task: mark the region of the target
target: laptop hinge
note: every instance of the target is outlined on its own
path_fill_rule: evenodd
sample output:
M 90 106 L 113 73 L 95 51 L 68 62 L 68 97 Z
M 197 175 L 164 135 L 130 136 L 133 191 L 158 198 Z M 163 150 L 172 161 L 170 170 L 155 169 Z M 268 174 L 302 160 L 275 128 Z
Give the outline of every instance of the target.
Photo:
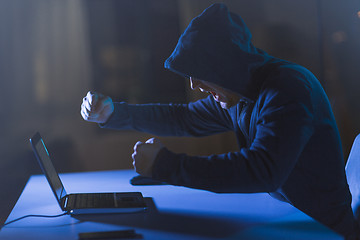
M 68 201 L 68 196 L 70 195 L 68 195 L 64 196 L 61 200 L 62 204 L 61 203 L 63 210 L 65 210 L 67 209 Z

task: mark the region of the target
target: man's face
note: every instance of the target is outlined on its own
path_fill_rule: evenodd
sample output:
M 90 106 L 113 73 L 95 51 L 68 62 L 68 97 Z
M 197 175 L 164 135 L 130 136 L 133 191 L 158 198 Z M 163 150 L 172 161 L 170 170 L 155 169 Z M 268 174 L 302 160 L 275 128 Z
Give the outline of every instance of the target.
M 231 108 L 231 107 L 236 105 L 240 100 L 242 97 L 241 95 L 231 91 L 223 88 L 215 84 L 205 81 L 197 79 L 190 77 L 190 86 L 192 90 L 198 90 L 198 89 L 202 92 L 206 92 L 212 94 L 215 101 L 219 102 L 222 108 L 227 109 Z

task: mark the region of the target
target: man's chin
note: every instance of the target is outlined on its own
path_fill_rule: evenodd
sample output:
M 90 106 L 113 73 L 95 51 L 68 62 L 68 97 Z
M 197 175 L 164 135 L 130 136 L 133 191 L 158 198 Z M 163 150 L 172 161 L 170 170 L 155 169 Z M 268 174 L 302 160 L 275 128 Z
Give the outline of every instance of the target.
M 237 102 L 230 101 L 228 102 L 219 102 L 221 107 L 224 109 L 229 109 L 238 104 L 237 103 Z
M 220 102 L 220 106 L 224 109 L 229 109 L 231 107 L 229 103 L 224 102 Z

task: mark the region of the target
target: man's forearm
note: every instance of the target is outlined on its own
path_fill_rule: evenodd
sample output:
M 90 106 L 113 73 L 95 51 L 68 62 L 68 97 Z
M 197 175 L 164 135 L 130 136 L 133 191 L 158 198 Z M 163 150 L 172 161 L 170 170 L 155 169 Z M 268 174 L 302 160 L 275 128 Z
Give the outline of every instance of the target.
M 99 127 L 117 129 L 130 129 L 157 135 L 158 136 L 206 136 L 231 130 L 232 126 L 231 120 L 221 108 L 219 112 L 217 109 L 217 105 L 210 99 L 205 99 L 189 104 L 140 104 L 114 103 L 114 112 L 107 122 L 101 125 Z

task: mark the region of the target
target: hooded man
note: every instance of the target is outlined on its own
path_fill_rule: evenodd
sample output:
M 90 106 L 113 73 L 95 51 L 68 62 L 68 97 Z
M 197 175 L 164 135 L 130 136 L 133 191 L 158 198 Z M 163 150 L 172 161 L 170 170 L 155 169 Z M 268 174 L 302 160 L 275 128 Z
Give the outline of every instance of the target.
M 138 173 L 171 184 L 207 190 L 220 193 L 228 192 L 244 193 L 267 192 L 275 198 L 289 203 L 315 219 L 349 239 L 356 234 L 357 224 L 351 208 L 351 196 L 345 175 L 343 154 L 338 129 L 327 97 L 320 83 L 312 73 L 302 66 L 270 56 L 263 51 L 254 47 L 251 42 L 251 35 L 241 17 L 228 11 L 224 4 L 214 4 L 197 17 L 193 19 L 180 38 L 176 47 L 171 56 L 165 61 L 165 68 L 190 79 L 191 88 L 211 93 L 209 97 L 187 104 L 141 104 L 113 103 L 110 98 L 98 93 L 89 92 L 83 100 L 81 114 L 85 120 L 99 123 L 102 128 L 131 129 L 162 136 L 206 136 L 233 130 L 238 140 L 239 151 L 209 156 L 191 156 L 171 152 L 155 138 L 136 143 L 132 157 L 134 166 Z

